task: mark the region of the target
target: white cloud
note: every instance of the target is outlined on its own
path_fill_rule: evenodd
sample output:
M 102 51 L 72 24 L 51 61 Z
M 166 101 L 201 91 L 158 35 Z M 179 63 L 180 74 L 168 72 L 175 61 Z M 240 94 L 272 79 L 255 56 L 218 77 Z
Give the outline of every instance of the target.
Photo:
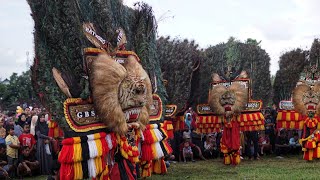
M 194 41 L 204 48 L 210 45 L 215 45 L 221 42 L 226 42 L 231 35 L 241 40 L 245 40 L 248 38 L 254 38 L 258 40 L 262 40 L 261 46 L 271 56 L 271 65 L 270 70 L 273 75 L 278 69 L 279 56 L 284 52 L 299 47 L 305 49 L 310 48 L 314 38 L 319 37 L 320 22 L 319 24 L 320 14 L 317 7 L 320 7 L 320 1 L 316 0 L 285 0 L 281 1 L 273 0 L 265 1 L 239 0 L 228 0 L 224 1 L 216 0 L 191 1 L 173 0 L 145 0 L 148 4 L 152 6 L 159 26 L 158 31 L 159 35 L 170 35 L 171 37 L 186 38 Z M 26 64 L 27 57 L 26 53 L 29 52 L 29 59 L 33 59 L 33 21 L 30 15 L 30 9 L 26 1 L 18 0 L 10 0 L 0 6 L 0 39 L 0 78 L 9 77 L 12 72 L 19 72 L 24 71 L 28 68 Z M 124 3 L 130 7 L 139 0 L 123 0 Z
M 1 40 L 0 43 L 0 78 L 3 79 L 8 78 L 13 72 L 17 72 L 19 75 L 22 71 L 26 71 L 28 69 L 27 62 L 27 57 L 26 53 L 29 52 L 29 59 L 33 59 L 33 37 L 32 33 L 33 29 L 33 21 L 30 15 L 30 9 L 26 1 L 16 0 L 8 1 L 0 6 L 0 24 L 1 22 L 0 31 L 0 36 Z

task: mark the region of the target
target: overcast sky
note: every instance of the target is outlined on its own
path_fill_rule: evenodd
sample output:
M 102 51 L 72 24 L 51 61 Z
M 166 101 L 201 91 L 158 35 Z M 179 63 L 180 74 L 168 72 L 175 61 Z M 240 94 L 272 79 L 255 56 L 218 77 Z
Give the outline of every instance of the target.
M 271 56 L 271 74 L 275 74 L 279 67 L 278 66 L 279 56 L 284 52 L 299 47 L 303 49 L 309 49 L 314 38 L 320 38 L 320 13 L 318 9 L 320 6 L 320 1 L 314 0 L 270 0 L 266 1 L 246 0 L 199 0 L 195 1 L 187 0 L 144 0 L 153 7 L 158 24 L 158 32 L 159 36 L 164 36 L 169 35 L 174 38 L 194 40 L 203 48 L 226 41 L 231 36 L 243 41 L 249 38 L 254 38 L 262 41 L 261 46 Z M 33 21 L 30 15 L 30 8 L 25 0 L 12 0 L 2 2 L 0 8 L 0 79 L 8 78 L 14 72 L 20 73 L 28 69 L 34 55 L 33 34 Z M 136 0 L 122 0 L 127 5 L 131 7 Z

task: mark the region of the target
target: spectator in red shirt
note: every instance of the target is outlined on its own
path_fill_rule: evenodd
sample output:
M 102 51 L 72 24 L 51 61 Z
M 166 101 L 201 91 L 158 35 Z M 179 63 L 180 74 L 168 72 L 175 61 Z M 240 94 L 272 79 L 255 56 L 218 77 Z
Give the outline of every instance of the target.
M 31 134 L 30 133 L 30 125 L 27 123 L 26 122 L 23 126 L 23 134 L 20 135 L 19 138 L 20 145 L 23 147 L 28 146 L 30 151 L 32 152 L 34 150 L 34 146 L 36 143 L 36 141 L 33 135 Z

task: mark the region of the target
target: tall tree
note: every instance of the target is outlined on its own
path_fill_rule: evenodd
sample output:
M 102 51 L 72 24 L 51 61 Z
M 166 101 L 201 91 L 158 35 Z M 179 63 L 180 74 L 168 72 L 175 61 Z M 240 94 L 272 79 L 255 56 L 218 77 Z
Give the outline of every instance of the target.
M 310 60 L 309 64 L 311 65 L 315 65 L 319 70 L 320 66 L 320 44 L 319 39 L 315 38 L 313 42 L 310 50 Z
M 279 69 L 276 74 L 276 76 L 274 82 L 274 94 L 273 101 L 276 105 L 277 104 L 282 100 L 290 100 L 292 92 L 292 91 L 296 85 L 297 81 L 299 80 L 300 74 L 308 63 L 307 58 L 306 60 L 306 55 L 308 52 L 298 48 L 291 51 L 287 52 L 282 55 L 281 55 L 279 63 Z
M 273 102 L 277 104 L 282 100 L 289 100 L 291 97 L 292 91 L 298 82 L 300 77 L 305 75 L 306 72 L 310 71 L 310 66 L 316 66 L 320 70 L 320 44 L 319 39 L 315 38 L 312 44 L 310 51 L 306 51 L 298 48 L 285 53 L 280 57 L 279 67 L 280 67 L 276 75 L 274 83 L 274 95 Z

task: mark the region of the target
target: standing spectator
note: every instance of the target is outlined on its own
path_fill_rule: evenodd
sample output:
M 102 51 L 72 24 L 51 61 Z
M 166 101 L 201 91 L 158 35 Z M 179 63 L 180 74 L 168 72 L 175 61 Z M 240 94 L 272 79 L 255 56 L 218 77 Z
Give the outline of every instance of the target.
M 252 157 L 251 146 L 251 141 L 253 144 L 254 149 L 253 156 L 255 160 L 256 160 L 260 159 L 258 157 L 258 147 L 259 149 L 258 142 L 258 131 L 249 131 L 245 132 L 245 135 L 247 139 L 246 150 L 246 154 L 249 158 L 251 161 Z
M 7 127 L 9 126 L 8 123 L 9 125 L 9 120 L 12 119 L 12 121 L 15 116 L 15 112 L 11 112 L 13 111 L 9 112 L 8 111 L 8 116 L 6 118 L 4 124 L 5 129 L 6 127 L 6 133 L 7 131 Z
M 18 120 L 16 124 L 15 131 L 15 135 L 19 137 L 23 132 L 23 126 L 27 121 L 27 115 L 24 113 L 22 113 L 18 118 Z
M 17 136 L 14 133 L 14 128 L 12 125 L 9 129 L 8 135 L 5 140 L 6 141 L 7 149 L 7 154 L 8 164 L 10 168 L 16 169 L 18 161 L 18 151 L 20 147 L 19 141 Z M 11 176 L 15 176 L 15 171 L 13 171 L 12 173 L 11 171 Z
M 31 154 L 29 147 L 27 146 L 23 146 L 22 151 L 22 152 L 19 156 L 19 164 L 17 170 L 18 176 L 23 177 L 28 175 L 32 176 L 39 168 L 39 163 L 35 158 L 33 154 L 32 152 Z
M 275 137 L 276 139 L 275 130 L 275 125 L 276 117 L 276 113 L 275 113 L 270 109 L 272 108 L 267 108 L 265 111 L 265 133 L 267 137 L 268 135 L 270 142 L 270 143 L 272 146 L 272 151 L 276 150 L 275 149 Z M 275 116 L 272 115 L 274 114 Z
M 29 147 L 29 151 L 32 152 L 33 152 L 34 148 L 34 146 L 36 143 L 36 141 L 33 135 L 31 134 L 30 133 L 30 125 L 27 123 L 26 122 L 23 126 L 23 130 L 24 130 L 23 134 L 20 135 L 19 138 L 20 145 L 23 147 L 27 146 Z
M 30 123 L 30 135 L 31 133 L 34 137 L 36 135 L 35 131 L 35 127 L 38 119 L 38 114 L 36 113 L 37 114 L 33 115 Z M 36 110 L 34 111 L 37 112 Z
M 47 122 L 45 120 L 45 116 L 44 114 L 40 114 L 38 117 L 37 123 L 35 128 L 37 139 L 37 147 L 36 156 L 39 161 L 40 165 L 40 173 L 48 175 L 51 172 L 52 158 L 50 146 L 50 141 L 53 139 L 47 135 L 49 130 Z
M 32 110 L 31 107 L 27 107 L 26 109 L 25 107 L 24 114 L 25 114 L 26 122 L 30 123 L 31 122 L 32 114 L 31 115 Z
M 0 118 L 0 144 L 5 144 L 6 130 L 3 126 L 4 124 L 4 118 Z

